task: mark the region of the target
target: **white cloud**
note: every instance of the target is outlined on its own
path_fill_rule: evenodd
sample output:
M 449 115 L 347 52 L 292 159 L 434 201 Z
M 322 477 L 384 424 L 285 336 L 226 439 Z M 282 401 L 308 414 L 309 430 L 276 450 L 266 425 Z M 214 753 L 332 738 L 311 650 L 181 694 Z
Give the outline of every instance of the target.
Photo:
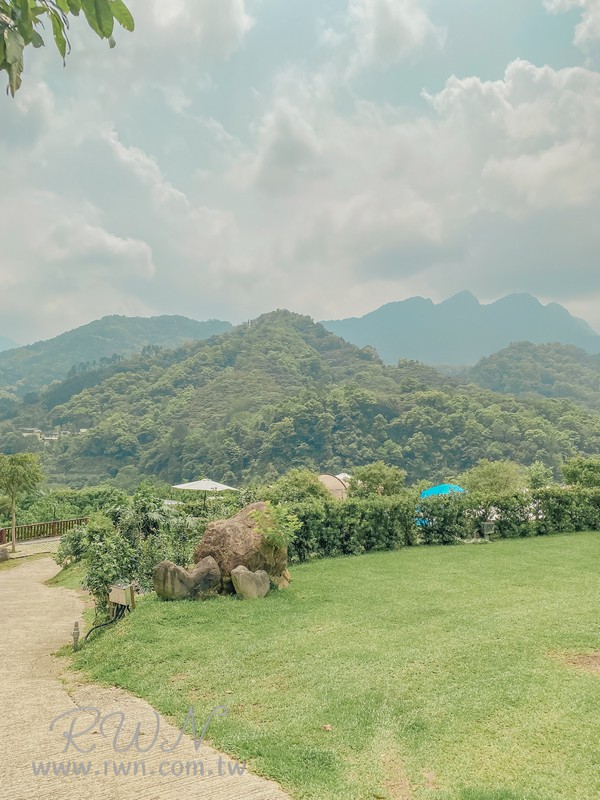
M 439 47 L 443 46 L 446 31 L 435 26 L 418 0 L 349 0 L 348 14 L 349 24 L 354 33 L 357 49 L 353 64 L 353 69 L 376 65 L 388 66 L 400 61 L 430 42 Z
M 551 13 L 559 13 L 571 10 L 577 8 L 581 8 L 583 12 L 581 21 L 577 26 L 575 31 L 574 42 L 576 45 L 584 48 L 590 44 L 600 40 L 600 0 L 543 0 L 545 8 Z
M 155 269 L 151 248 L 146 242 L 115 235 L 101 225 L 99 212 L 90 206 L 77 208 L 51 192 L 22 190 L 0 200 L 0 238 L 3 242 L 3 257 L 0 272 L 0 316 L 8 328 L 14 331 L 17 339 L 26 341 L 42 331 L 53 334 L 108 313 L 148 313 L 148 305 L 136 295 L 134 286 L 152 279 Z
M 456 289 L 456 275 L 461 274 L 461 284 L 481 293 L 519 290 L 550 293 L 553 284 L 562 297 L 575 297 L 598 291 L 594 252 L 581 253 L 581 228 L 594 228 L 600 205 L 600 74 L 584 68 L 556 70 L 517 60 L 499 81 L 452 77 L 438 94 L 425 97 L 432 111 L 407 118 L 404 111 L 358 101 L 352 112 L 340 113 L 323 83 L 300 73 L 288 73 L 257 131 L 256 147 L 230 171 L 237 176 L 253 164 L 263 196 L 244 223 L 264 232 L 272 278 L 268 291 L 275 299 L 289 293 L 308 311 L 326 316 L 360 298 L 357 313 L 389 298 L 390 286 L 396 295 L 425 291 L 428 284 L 442 297 Z M 551 229 L 542 237 L 540 231 L 546 224 Z M 556 226 L 557 214 L 564 226 Z
M 156 161 L 138 148 L 124 146 L 120 141 L 117 134 L 114 130 L 105 134 L 104 138 L 120 164 L 126 169 L 132 172 L 149 191 L 151 196 L 158 206 L 174 204 L 184 207 L 188 207 L 188 202 L 184 193 L 178 190 L 165 180 Z
M 22 341 L 108 313 L 173 313 L 243 319 L 282 305 L 322 318 L 365 312 L 385 301 L 416 293 L 440 298 L 467 286 L 485 299 L 514 290 L 544 293 L 544 299 L 588 303 L 598 292 L 596 252 L 600 252 L 600 74 L 585 68 L 555 69 L 515 60 L 498 80 L 453 76 L 410 109 L 360 97 L 362 80 L 346 80 L 352 58 L 356 69 L 384 67 L 439 46 L 441 33 L 417 2 L 351 0 L 321 24 L 320 66 L 278 56 L 284 65 L 256 84 L 260 57 L 245 50 L 224 65 L 231 48 L 242 45 L 251 20 L 244 3 L 178 0 L 157 20 L 155 4 L 134 0 L 139 27 L 133 38 L 122 33 L 115 51 L 75 48 L 69 67 L 57 76 L 37 61 L 16 102 L 3 107 L 3 197 L 0 212 L 3 259 L 0 268 L 0 312 Z M 206 12 L 199 28 L 195 16 L 200 4 Z M 215 48 L 201 44 L 211 29 Z M 255 14 L 269 4 L 247 3 Z
M 167 3 L 162 0 L 154 0 L 151 9 L 154 24 L 173 36 L 185 38 L 192 36 L 196 41 L 199 47 L 226 58 L 241 46 L 245 36 L 255 23 L 247 12 L 244 0 L 171 0 Z

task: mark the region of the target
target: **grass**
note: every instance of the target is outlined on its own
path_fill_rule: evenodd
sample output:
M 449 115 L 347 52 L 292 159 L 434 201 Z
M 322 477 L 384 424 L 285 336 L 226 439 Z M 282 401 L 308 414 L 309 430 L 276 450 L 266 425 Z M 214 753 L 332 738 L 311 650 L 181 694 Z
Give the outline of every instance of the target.
M 581 534 L 471 546 L 411 549 L 296 566 L 292 588 L 252 603 L 224 597 L 207 602 L 164 603 L 150 595 L 116 629 L 106 631 L 74 657 L 76 665 L 96 680 L 127 688 L 182 724 L 190 705 L 202 721 L 217 704 L 230 707 L 229 717 L 213 721 L 208 735 L 212 743 L 236 758 L 247 759 L 255 772 L 277 779 L 294 798 L 306 800 L 362 800 L 366 798 L 462 800 L 586 800 L 600 796 L 600 677 L 565 665 L 557 655 L 600 651 L 599 605 L 600 535 Z
M 86 574 L 86 567 L 84 563 L 74 563 L 63 568 L 58 574 L 51 578 L 46 582 L 48 586 L 61 587 L 69 589 L 78 590 L 82 590 L 82 583 Z

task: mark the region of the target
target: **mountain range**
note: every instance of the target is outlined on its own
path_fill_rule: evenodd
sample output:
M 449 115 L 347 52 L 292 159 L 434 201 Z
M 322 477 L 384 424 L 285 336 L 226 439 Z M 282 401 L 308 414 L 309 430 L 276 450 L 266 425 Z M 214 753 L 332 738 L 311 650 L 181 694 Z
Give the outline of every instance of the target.
M 519 398 L 479 387 L 471 381 L 448 377 L 427 366 L 408 360 L 387 367 L 372 349 L 349 344 L 306 317 L 279 310 L 204 341 L 191 341 L 174 350 L 146 348 L 143 353 L 78 374 L 6 409 L 0 427 L 0 448 L 4 453 L 32 449 L 41 452 L 47 476 L 54 484 L 83 485 L 111 479 L 128 489 L 149 475 L 174 484 L 205 476 L 234 486 L 250 480 L 268 481 L 296 465 L 335 474 L 378 459 L 407 470 L 409 481 L 425 479 L 442 483 L 483 458 L 509 458 L 527 465 L 538 459 L 556 470 L 564 458 L 576 453 L 597 453 L 600 449 L 600 414 L 578 403 L 527 395 Z M 45 444 L 34 435 L 23 436 L 25 428 L 54 433 Z
M 436 305 L 431 300 L 420 297 L 389 303 L 362 317 L 326 321 L 321 323 L 330 331 L 357 346 L 373 346 L 386 363 L 393 364 L 400 358 L 411 359 L 434 365 L 473 365 L 480 359 L 519 341 L 527 341 L 537 344 L 557 342 L 577 346 L 590 353 L 600 353 L 600 338 L 586 322 L 571 315 L 564 307 L 554 303 L 544 305 L 530 294 L 513 294 L 487 305 L 481 304 L 469 291 L 464 291 Z
M 589 353 L 600 353 L 600 337 L 583 321 L 574 317 L 562 306 L 555 304 L 543 305 L 534 297 L 524 294 L 510 295 L 489 305 L 482 305 L 470 292 L 463 292 L 439 304 L 420 297 L 387 304 L 362 317 L 322 322 L 327 330 L 360 347 L 372 346 L 386 363 L 394 364 L 401 358 L 451 368 L 471 366 L 481 359 L 520 341 L 543 344 L 556 342 L 581 348 Z M 187 341 L 202 340 L 231 330 L 231 323 L 218 320 L 200 322 L 181 316 L 164 316 L 141 318 L 112 315 L 105 317 L 50 339 L 22 347 L 10 347 L 15 343 L 0 337 L 0 397 L 22 397 L 55 381 L 60 381 L 74 371 L 81 372 L 113 360 L 139 353 L 146 347 L 176 348 Z

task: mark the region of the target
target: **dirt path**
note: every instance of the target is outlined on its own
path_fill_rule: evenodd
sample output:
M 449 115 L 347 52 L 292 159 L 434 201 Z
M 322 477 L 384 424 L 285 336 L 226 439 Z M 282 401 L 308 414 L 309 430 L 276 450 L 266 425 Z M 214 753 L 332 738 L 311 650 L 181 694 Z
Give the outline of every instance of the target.
M 59 571 L 50 558 L 20 563 L 19 567 L 0 572 L 0 673 L 2 680 L 0 707 L 0 800 L 112 800 L 116 797 L 143 797 L 149 800 L 290 800 L 276 784 L 241 771 L 244 767 L 203 744 L 197 751 L 190 736 L 175 746 L 180 732 L 159 717 L 148 704 L 117 689 L 106 689 L 93 685 L 78 685 L 70 673 L 63 673 L 60 662 L 49 654 L 69 642 L 74 622 L 82 619 L 83 603 L 73 590 L 46 587 L 43 583 Z M 140 746 L 148 752 L 122 751 L 140 722 Z M 125 720 L 121 735 L 115 739 L 119 717 L 106 718 L 112 712 L 122 712 Z M 49 774 L 34 774 L 34 765 L 48 768 Z M 73 764 L 80 765 L 86 774 L 73 775 Z M 196 720 L 199 735 L 207 720 Z M 51 731 L 51 721 L 64 714 Z M 69 742 L 69 729 L 74 734 Z

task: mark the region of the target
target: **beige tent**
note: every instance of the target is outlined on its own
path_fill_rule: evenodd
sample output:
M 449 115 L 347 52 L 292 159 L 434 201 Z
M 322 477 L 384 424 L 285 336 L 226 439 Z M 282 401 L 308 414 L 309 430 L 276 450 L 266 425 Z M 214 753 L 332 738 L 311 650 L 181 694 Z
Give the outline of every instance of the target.
M 348 491 L 348 483 L 339 476 L 336 476 L 327 474 L 323 474 L 318 477 L 320 482 L 332 496 L 339 500 L 343 500 L 346 499 Z

